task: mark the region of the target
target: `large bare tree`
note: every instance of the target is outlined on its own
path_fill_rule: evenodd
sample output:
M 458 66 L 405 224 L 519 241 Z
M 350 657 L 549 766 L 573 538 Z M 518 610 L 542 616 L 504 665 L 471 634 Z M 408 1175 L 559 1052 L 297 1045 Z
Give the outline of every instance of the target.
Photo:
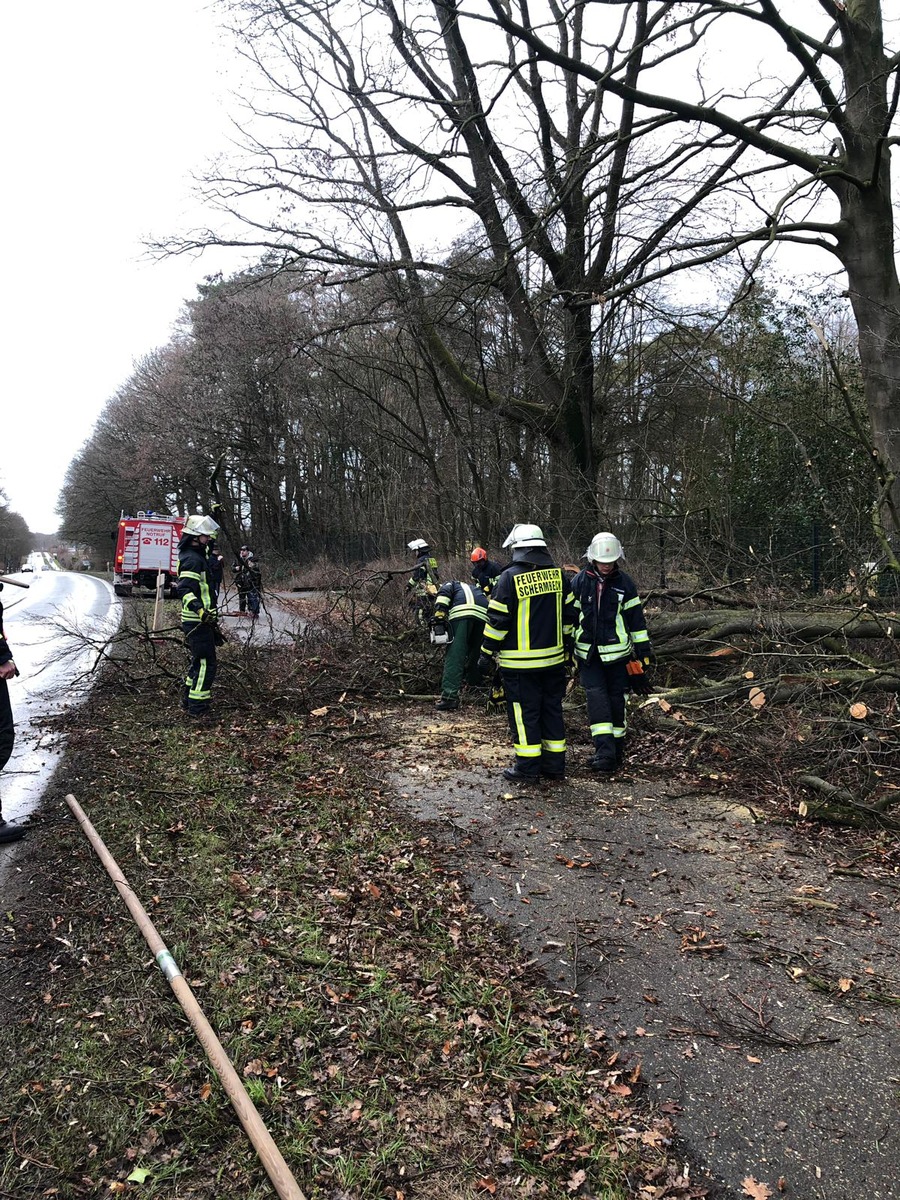
M 559 485 L 559 504 L 571 508 L 572 492 L 592 490 L 613 438 L 604 385 L 606 328 L 622 329 L 620 303 L 646 297 L 649 284 L 732 254 L 749 276 L 764 250 L 788 240 L 830 252 L 845 272 L 858 329 L 877 472 L 885 497 L 900 447 L 895 401 L 900 374 L 900 290 L 893 254 L 890 153 L 898 95 L 897 54 L 886 50 L 878 0 L 798 0 L 788 9 L 769 0 L 702 0 L 698 3 L 495 0 L 224 0 L 262 89 L 248 96 L 247 159 L 211 179 L 206 196 L 239 221 L 234 233 L 209 229 L 185 245 L 219 242 L 266 248 L 277 266 L 322 268 L 321 283 L 374 272 L 392 273 L 432 363 L 456 394 L 546 437 Z M 492 374 L 490 352 L 466 358 L 447 334 L 446 278 L 476 299 L 492 291 L 505 305 L 518 343 L 519 370 Z M 446 254 L 449 236 L 462 229 L 471 256 Z

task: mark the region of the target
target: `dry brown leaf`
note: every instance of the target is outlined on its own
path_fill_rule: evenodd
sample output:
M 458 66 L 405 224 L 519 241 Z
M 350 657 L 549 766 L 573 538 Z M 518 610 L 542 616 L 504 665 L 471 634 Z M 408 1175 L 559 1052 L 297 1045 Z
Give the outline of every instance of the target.
M 868 716 L 869 711 L 866 705 L 860 701 L 851 705 L 849 709 L 850 714 L 854 719 L 863 720 Z
M 770 1188 L 764 1183 L 758 1182 L 752 1177 L 747 1177 L 742 1182 L 744 1194 L 752 1200 L 770 1200 L 773 1194 Z
M 843 993 L 849 992 L 855 982 L 849 978 L 843 977 L 838 980 L 839 990 Z

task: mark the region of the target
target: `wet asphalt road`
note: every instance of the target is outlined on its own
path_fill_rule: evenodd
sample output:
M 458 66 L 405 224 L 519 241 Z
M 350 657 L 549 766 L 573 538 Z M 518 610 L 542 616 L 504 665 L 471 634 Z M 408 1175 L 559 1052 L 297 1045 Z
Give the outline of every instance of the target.
M 7 820 L 23 821 L 35 810 L 58 762 L 60 753 L 56 738 L 42 727 L 46 718 L 60 713 L 86 695 L 97 652 L 94 645 L 117 628 L 121 608 L 108 583 L 89 575 L 72 572 L 46 570 L 12 576 L 30 585 L 27 591 L 8 585 L 3 589 L 4 629 L 20 675 L 8 683 L 16 727 L 16 742 L 13 755 L 0 780 L 3 814 Z M 0 873 L 10 857 L 7 849 L 0 864 Z
M 707 1180 L 717 1200 L 783 1195 L 801 1200 L 898 1200 L 900 1196 L 900 1127 L 897 1122 L 900 1075 L 900 900 L 895 884 L 844 866 L 850 855 L 839 834 L 811 836 L 760 820 L 722 794 L 690 795 L 632 773 L 602 786 L 576 760 L 568 785 L 527 789 L 505 784 L 498 772 L 509 760 L 505 725 L 458 712 L 449 718 L 415 714 L 390 726 L 400 745 L 392 757 L 391 779 L 405 808 L 430 827 L 449 855 L 457 856 L 478 906 L 507 928 L 545 972 L 549 986 L 578 1004 L 586 1020 L 605 1029 L 613 1050 L 640 1066 L 647 1095 L 672 1114 L 695 1179 Z

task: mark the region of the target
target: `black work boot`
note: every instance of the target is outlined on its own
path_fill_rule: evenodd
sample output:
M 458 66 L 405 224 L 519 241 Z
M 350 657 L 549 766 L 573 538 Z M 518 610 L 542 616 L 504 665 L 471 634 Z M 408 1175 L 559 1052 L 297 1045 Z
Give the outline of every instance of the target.
M 456 698 L 442 698 L 436 705 L 435 707 L 437 711 L 453 711 L 459 709 L 459 700 Z
M 532 784 L 539 783 L 541 776 L 536 773 L 526 773 L 520 770 L 518 764 L 514 764 L 510 767 L 504 769 L 503 774 L 504 779 L 517 783 Z
M 22 827 L 12 823 L 7 822 L 0 817 L 0 844 L 11 843 L 22 839 L 25 835 L 25 831 Z

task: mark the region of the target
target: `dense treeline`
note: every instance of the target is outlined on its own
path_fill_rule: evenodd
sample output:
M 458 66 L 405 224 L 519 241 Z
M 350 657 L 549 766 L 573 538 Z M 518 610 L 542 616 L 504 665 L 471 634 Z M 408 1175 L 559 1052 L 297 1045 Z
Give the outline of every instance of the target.
M 24 518 L 17 512 L 11 510 L 6 495 L 0 490 L 0 572 L 15 572 L 33 548 L 33 536 Z
M 623 316 L 597 373 L 604 416 L 594 429 L 595 485 L 587 506 L 568 503 L 582 481 L 568 472 L 540 418 L 530 421 L 522 395 L 508 411 L 487 412 L 451 386 L 382 280 L 326 288 L 308 277 L 260 271 L 204 285 L 171 343 L 146 358 L 107 405 L 92 436 L 69 467 L 62 495 L 64 530 L 73 539 L 103 546 L 121 509 L 196 510 L 221 499 L 231 540 L 250 536 L 264 554 L 290 562 L 321 554 L 345 561 L 383 557 L 422 532 L 448 553 L 479 540 L 497 548 L 512 521 L 528 516 L 544 521 L 561 550 L 575 556 L 596 525 L 615 526 L 653 569 L 685 560 L 715 579 L 765 558 L 783 576 L 810 577 L 812 545 L 819 542 L 834 576 L 876 553 L 868 520 L 874 485 L 865 444 L 854 425 L 862 411 L 852 339 L 835 316 L 755 294 L 722 315 Z M 497 393 L 517 389 L 517 337 L 489 298 L 467 295 L 441 301 L 442 335 L 465 370 Z M 808 318 L 824 322 L 846 389 L 840 389 Z

